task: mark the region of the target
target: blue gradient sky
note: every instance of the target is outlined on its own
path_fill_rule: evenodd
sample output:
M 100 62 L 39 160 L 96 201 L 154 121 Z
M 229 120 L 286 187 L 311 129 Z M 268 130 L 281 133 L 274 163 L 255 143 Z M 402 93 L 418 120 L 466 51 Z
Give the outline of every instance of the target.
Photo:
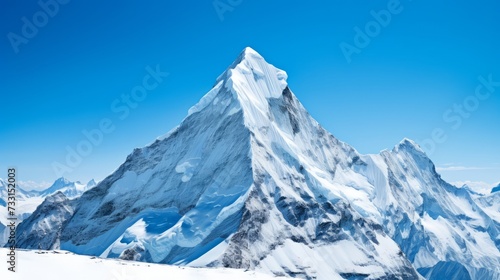
M 339 46 L 343 42 L 354 45 L 355 27 L 362 29 L 374 18 L 370 12 L 385 9 L 391 1 L 285 1 L 244 0 L 220 16 L 211 1 L 108 1 L 72 1 L 59 7 L 59 11 L 15 52 L 8 37 L 9 31 L 22 36 L 23 16 L 32 21 L 33 15 L 42 9 L 36 1 L 3 0 L 0 4 L 0 67 L 2 106 L 0 113 L 0 168 L 5 175 L 7 166 L 17 166 L 19 179 L 50 182 L 58 176 L 52 166 L 54 162 L 65 163 L 66 147 L 75 147 L 84 137 L 81 131 L 98 128 L 101 120 L 108 117 L 115 131 L 104 135 L 102 142 L 75 168 L 63 175 L 72 180 L 102 179 L 118 167 L 134 148 L 146 145 L 178 124 L 188 111 L 212 86 L 216 78 L 237 56 L 244 47 L 250 46 L 259 52 L 271 63 L 288 72 L 290 87 L 310 112 L 325 128 L 363 153 L 374 153 L 392 147 L 406 136 L 424 145 L 444 177 L 450 181 L 482 181 L 492 184 L 500 181 L 500 86 L 486 99 L 474 104 L 474 94 L 481 75 L 500 82 L 500 3 L 494 0 L 469 2 L 401 0 L 399 10 L 370 42 L 347 60 Z M 142 83 L 148 64 L 170 74 L 123 120 L 110 108 L 113 101 Z M 433 148 L 427 144 L 435 129 L 447 139 Z M 477 105 L 467 116 L 453 112 L 454 106 L 465 102 L 471 108 Z

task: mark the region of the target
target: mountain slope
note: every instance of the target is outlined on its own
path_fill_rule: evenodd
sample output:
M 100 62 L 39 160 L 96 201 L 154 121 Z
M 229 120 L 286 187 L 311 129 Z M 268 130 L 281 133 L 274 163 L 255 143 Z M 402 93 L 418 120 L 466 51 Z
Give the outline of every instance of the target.
M 407 279 L 417 279 L 418 275 L 399 248 L 384 232 L 380 225 L 371 220 L 366 220 L 347 204 L 331 181 L 338 166 L 347 168 L 357 154 L 352 148 L 331 136 L 313 120 L 288 88 L 286 82 L 286 73 L 266 63 L 263 58 L 251 49 L 246 49 L 227 71 L 219 77 L 214 88 L 192 109 L 178 128 L 147 147 L 135 150 L 118 170 L 76 201 L 74 215 L 61 222 L 60 247 L 77 253 L 146 261 L 197 266 L 219 266 L 260 270 L 276 274 L 322 279 L 339 279 L 368 276 L 375 278 L 403 277 Z M 32 248 L 39 238 L 24 238 L 21 245 Z M 36 220 L 27 221 L 25 228 L 36 229 Z M 305 255 L 311 256 L 315 261 L 304 261 Z M 45 213 L 39 217 L 52 216 L 54 213 Z M 49 249 L 55 244 L 42 244 Z
M 147 147 L 135 150 L 118 169 L 95 187 L 70 203 L 47 209 L 38 208 L 31 220 L 24 223 L 21 244 L 29 249 L 39 244 L 44 235 L 27 237 L 31 231 L 44 232 L 38 226 L 54 220 L 52 237 L 41 242 L 45 248 L 60 248 L 82 254 L 180 265 L 242 268 L 309 279 L 419 279 L 416 268 L 428 279 L 451 279 L 459 273 L 465 279 L 498 279 L 500 263 L 498 224 L 466 191 L 449 185 L 437 174 L 433 163 L 413 141 L 405 139 L 393 149 L 376 155 L 361 155 L 349 145 L 338 140 L 319 125 L 309 114 L 288 87 L 286 73 L 269 64 L 254 50 L 247 48 L 229 68 L 217 79 L 214 88 L 201 99 L 179 126 Z
M 386 231 L 401 247 L 410 261 L 422 274 L 430 279 L 454 279 L 454 274 L 458 267 L 467 272 L 463 279 L 496 279 L 500 277 L 498 267 L 500 267 L 500 229 L 492 217 L 481 208 L 464 188 L 457 188 L 443 181 L 436 172 L 434 164 L 413 141 L 405 139 L 391 151 L 385 151 L 378 155 L 364 156 L 360 159 L 368 164 L 354 168 L 369 181 L 378 178 L 379 182 L 373 181 L 369 183 L 377 188 L 372 192 L 368 192 L 376 206 L 381 211 Z M 378 199 L 379 194 L 384 194 L 383 199 Z M 426 274 L 427 270 L 433 273 Z
M 37 210 L 20 224 L 17 229 L 17 246 L 21 248 L 32 249 L 38 249 L 42 248 L 55 249 L 59 248 L 60 240 L 60 229 L 62 229 L 64 224 L 74 213 L 73 202 L 66 197 L 62 192 L 59 191 L 53 195 L 48 196 L 40 206 L 38 206 Z

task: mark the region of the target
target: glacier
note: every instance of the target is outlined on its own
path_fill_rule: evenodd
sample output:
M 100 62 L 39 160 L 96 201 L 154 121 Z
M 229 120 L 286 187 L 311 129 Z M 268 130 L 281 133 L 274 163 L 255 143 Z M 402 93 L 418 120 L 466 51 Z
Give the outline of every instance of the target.
M 377 154 L 363 155 L 325 130 L 306 110 L 288 86 L 286 72 L 271 65 L 253 49 L 247 47 L 233 63 L 216 80 L 215 86 L 191 109 L 181 124 L 148 146 L 135 149 L 117 170 L 77 198 L 69 199 L 61 191 L 51 196 L 20 226 L 19 244 L 24 248 L 62 249 L 80 254 L 128 260 L 199 267 L 225 267 L 247 269 L 275 275 L 309 279 L 500 279 L 499 193 L 477 197 L 444 181 L 424 151 L 411 139 L 404 139 L 392 149 Z

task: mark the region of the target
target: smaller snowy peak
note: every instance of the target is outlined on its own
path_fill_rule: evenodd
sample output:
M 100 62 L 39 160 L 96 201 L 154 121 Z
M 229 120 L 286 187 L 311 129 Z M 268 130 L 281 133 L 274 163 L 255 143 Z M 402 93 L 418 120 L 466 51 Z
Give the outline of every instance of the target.
M 63 177 L 62 177 L 60 178 L 59 178 L 48 188 L 40 192 L 41 195 L 44 196 L 52 194 L 56 192 L 61 189 L 71 185 L 74 184 L 74 183 Z
M 417 152 L 425 155 L 425 153 L 423 149 L 414 141 L 410 139 L 406 138 L 404 138 L 401 142 L 394 147 L 393 151 L 398 152 L 400 151 Z
M 61 191 L 57 191 L 55 194 L 48 196 L 44 202 L 41 204 L 43 205 L 55 203 L 61 203 L 67 201 L 68 199 Z
M 426 178 L 430 176 L 432 177 L 435 176 L 440 177 L 436 170 L 435 164 L 431 160 L 417 143 L 405 137 L 401 142 L 394 147 L 391 151 L 382 151 L 381 154 L 383 156 L 389 161 L 392 168 L 398 167 L 402 167 L 402 172 L 410 172 L 411 176 L 422 177 L 422 176 Z
M 97 185 L 96 181 L 93 179 L 92 179 L 86 184 L 86 188 L 87 190 L 92 188 Z
M 54 183 L 55 184 L 69 184 L 70 182 L 69 180 L 64 177 L 61 177 L 57 179 Z
M 80 196 L 84 192 L 94 187 L 97 183 L 92 179 L 86 184 L 82 184 L 80 181 L 72 182 L 65 178 L 61 177 L 54 182 L 50 187 L 38 193 L 38 196 L 45 197 L 54 194 L 59 191 L 63 193 L 66 197 L 70 198 L 74 198 Z
M 73 183 L 67 179 L 63 177 L 62 177 L 60 178 L 59 178 L 55 181 L 51 187 L 60 187 Z
M 458 188 L 461 188 L 466 190 L 472 195 L 476 196 L 483 195 L 482 193 L 477 191 L 474 187 L 469 186 L 468 184 L 464 184 L 460 186 L 460 185 L 455 184 L 451 184 Z

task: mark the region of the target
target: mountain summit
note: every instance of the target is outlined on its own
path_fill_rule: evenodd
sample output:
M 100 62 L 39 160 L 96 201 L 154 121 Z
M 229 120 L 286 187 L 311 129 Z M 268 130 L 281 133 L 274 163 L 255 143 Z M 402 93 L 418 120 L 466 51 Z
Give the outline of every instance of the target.
M 432 162 L 413 141 L 405 139 L 391 151 L 387 150 L 378 155 L 361 155 L 349 145 L 338 140 L 319 125 L 308 113 L 287 85 L 287 73 L 267 63 L 254 49 L 246 48 L 237 59 L 216 81 L 215 86 L 193 107 L 179 126 L 147 147 L 136 149 L 116 171 L 76 200 L 54 199 L 38 209 L 22 227 L 20 244 L 27 248 L 60 248 L 87 255 L 181 265 L 241 268 L 308 279 L 419 279 L 422 275 L 430 279 L 449 279 L 457 270 L 465 271 L 464 279 L 499 276 L 492 268 L 500 266 L 498 223 L 482 211 L 468 194 L 442 181 Z M 55 220 L 50 233 L 44 229 Z

